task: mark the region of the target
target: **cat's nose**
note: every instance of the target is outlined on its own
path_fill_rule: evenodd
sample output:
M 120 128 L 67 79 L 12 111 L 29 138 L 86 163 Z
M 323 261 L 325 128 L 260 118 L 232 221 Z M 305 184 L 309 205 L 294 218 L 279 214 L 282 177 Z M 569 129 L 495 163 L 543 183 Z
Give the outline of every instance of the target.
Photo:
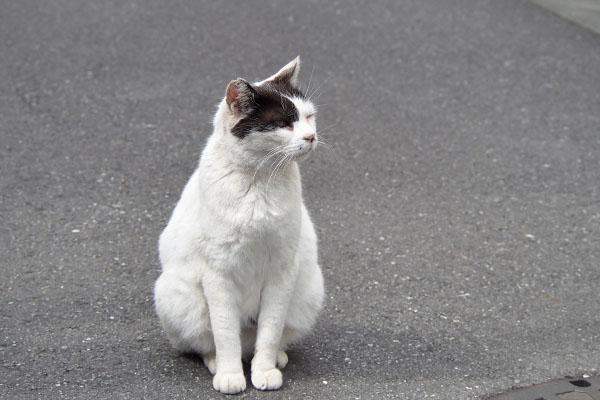
M 305 135 L 303 139 L 308 142 L 311 143 L 315 140 L 315 133 L 310 133 L 312 134 Z

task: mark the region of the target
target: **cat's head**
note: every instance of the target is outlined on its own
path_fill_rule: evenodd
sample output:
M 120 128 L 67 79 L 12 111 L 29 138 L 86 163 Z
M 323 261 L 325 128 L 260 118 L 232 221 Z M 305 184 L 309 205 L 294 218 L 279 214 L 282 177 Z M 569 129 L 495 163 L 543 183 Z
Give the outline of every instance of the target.
M 226 114 L 225 121 L 226 133 L 233 136 L 237 142 L 236 147 L 241 147 L 247 156 L 261 161 L 268 155 L 273 155 L 272 159 L 303 160 L 316 148 L 318 141 L 316 126 L 316 107 L 300 90 L 298 84 L 298 76 L 301 58 L 297 57 L 269 78 L 252 84 L 241 78 L 231 81 L 227 88 L 225 98 L 220 111 Z

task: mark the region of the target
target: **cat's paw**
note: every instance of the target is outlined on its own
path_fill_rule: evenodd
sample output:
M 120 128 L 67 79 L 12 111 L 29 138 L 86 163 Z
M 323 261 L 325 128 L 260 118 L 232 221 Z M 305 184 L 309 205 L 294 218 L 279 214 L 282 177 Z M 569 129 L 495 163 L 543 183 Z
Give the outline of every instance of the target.
M 282 385 L 283 380 L 281 371 L 277 368 L 273 368 L 265 371 L 260 370 L 252 372 L 252 377 L 251 375 L 252 382 L 255 388 L 261 390 L 275 390 L 279 389 Z
M 277 356 L 277 366 L 279 369 L 283 369 L 288 363 L 288 357 L 285 351 L 281 349 L 279 349 Z
M 215 376 L 216 370 L 216 358 L 215 354 L 208 354 L 203 356 L 203 360 L 205 365 L 208 369 L 211 374 Z
M 235 373 L 230 373 L 218 373 L 214 375 L 213 382 L 213 387 L 215 390 L 225 394 L 234 394 L 242 392 L 246 389 L 246 381 L 243 372 Z

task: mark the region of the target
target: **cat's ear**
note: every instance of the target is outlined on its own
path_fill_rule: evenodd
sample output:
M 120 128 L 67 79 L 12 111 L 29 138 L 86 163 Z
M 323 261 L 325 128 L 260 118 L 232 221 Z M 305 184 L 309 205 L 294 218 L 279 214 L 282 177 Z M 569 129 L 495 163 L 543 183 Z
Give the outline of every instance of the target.
M 232 112 L 237 116 L 246 115 L 252 110 L 256 93 L 255 89 L 243 78 L 238 78 L 230 82 L 226 91 L 226 102 Z
M 267 79 L 265 80 L 271 82 L 278 83 L 291 86 L 297 89 L 298 80 L 298 76 L 300 68 L 300 56 L 298 56 L 282 68 L 275 74 Z

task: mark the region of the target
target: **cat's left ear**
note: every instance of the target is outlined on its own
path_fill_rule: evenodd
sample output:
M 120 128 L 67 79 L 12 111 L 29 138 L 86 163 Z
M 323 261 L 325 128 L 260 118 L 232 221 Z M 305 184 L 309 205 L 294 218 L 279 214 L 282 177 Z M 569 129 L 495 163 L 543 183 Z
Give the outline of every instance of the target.
M 291 86 L 297 89 L 298 80 L 298 76 L 300 68 L 300 56 L 298 56 L 278 71 L 278 72 L 264 81 L 277 83 Z
M 238 78 L 230 82 L 226 91 L 226 102 L 230 109 L 235 115 L 239 116 L 248 114 L 253 108 L 256 92 L 252 86 L 252 85 L 242 78 Z

